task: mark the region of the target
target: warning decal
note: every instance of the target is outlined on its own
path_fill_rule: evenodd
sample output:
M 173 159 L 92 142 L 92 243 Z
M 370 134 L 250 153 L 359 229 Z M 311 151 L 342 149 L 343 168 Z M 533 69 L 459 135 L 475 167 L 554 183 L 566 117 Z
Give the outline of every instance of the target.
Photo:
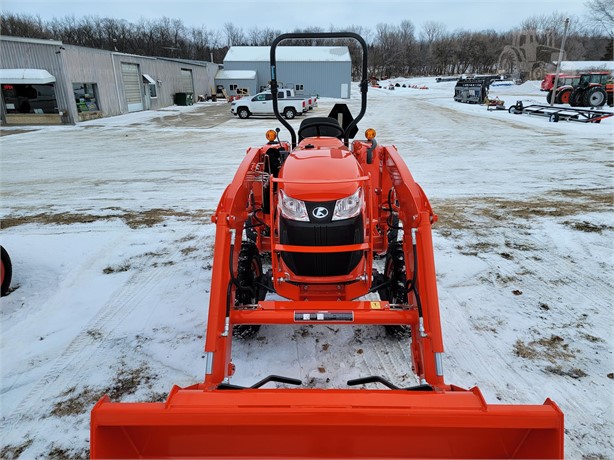
M 325 322 L 350 322 L 354 321 L 354 316 L 353 312 L 294 312 L 294 318 L 295 322 L 316 322 L 320 321 Z

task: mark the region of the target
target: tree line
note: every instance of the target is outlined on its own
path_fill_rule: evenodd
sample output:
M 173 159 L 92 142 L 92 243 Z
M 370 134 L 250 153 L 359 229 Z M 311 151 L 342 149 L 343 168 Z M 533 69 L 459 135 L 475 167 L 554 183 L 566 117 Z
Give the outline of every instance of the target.
M 278 34 L 289 32 L 317 32 L 336 31 L 317 28 L 289 31 L 256 27 L 246 30 L 229 22 L 217 30 L 200 27 L 187 27 L 181 20 L 165 17 L 153 20 L 142 19 L 135 23 L 120 19 L 89 16 L 78 18 L 71 16 L 44 21 L 40 17 L 3 12 L 0 16 L 0 30 L 3 35 L 56 40 L 69 44 L 139 55 L 210 61 L 221 63 L 230 46 L 269 46 Z M 504 32 L 492 30 L 473 31 L 461 30 L 449 31 L 443 23 L 432 21 L 425 23 L 418 31 L 411 21 L 405 20 L 398 25 L 379 23 L 372 29 L 360 26 L 353 26 L 343 29 L 358 33 L 364 37 L 369 49 L 369 73 L 377 77 L 440 75 L 470 73 L 496 73 L 500 54 L 504 47 L 512 43 L 514 35 L 525 29 L 535 30 L 540 43 L 560 46 L 565 17 L 557 12 L 550 15 L 536 16 L 527 19 L 517 27 Z M 612 43 L 614 36 L 614 15 L 610 9 L 614 0 L 588 0 L 586 6 L 590 13 L 588 21 L 572 17 L 566 45 L 567 60 L 613 60 Z M 354 77 L 360 74 L 361 52 L 359 45 L 352 40 L 337 40 L 336 42 L 326 41 L 327 45 L 345 45 L 349 47 L 352 58 Z M 320 44 L 317 40 L 287 40 L 282 45 L 305 45 Z

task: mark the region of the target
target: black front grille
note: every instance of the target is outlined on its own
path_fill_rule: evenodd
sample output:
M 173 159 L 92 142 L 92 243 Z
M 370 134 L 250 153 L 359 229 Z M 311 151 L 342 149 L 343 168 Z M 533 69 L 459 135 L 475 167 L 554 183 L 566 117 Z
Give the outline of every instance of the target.
M 332 246 L 364 243 L 364 228 L 361 214 L 356 217 L 339 221 L 330 221 L 330 217 L 327 222 L 320 223 L 310 222 L 300 222 L 287 219 L 283 217 L 280 218 L 280 240 L 281 244 L 304 246 Z M 283 260 L 293 273 L 299 276 L 337 276 L 349 274 L 357 265 L 361 259 L 363 251 L 359 251 L 328 253 L 315 253 L 317 254 L 289 252 L 283 251 L 282 256 Z M 327 207 L 327 203 L 311 203 L 307 211 L 311 214 L 312 210 L 320 206 Z

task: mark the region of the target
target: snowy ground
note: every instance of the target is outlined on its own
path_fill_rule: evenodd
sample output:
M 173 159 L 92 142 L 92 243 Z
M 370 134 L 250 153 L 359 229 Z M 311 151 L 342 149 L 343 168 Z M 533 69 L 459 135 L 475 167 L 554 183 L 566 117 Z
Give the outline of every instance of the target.
M 226 103 L 208 103 L 143 112 L 68 126 L 1 130 L 2 241 L 13 259 L 13 291 L 1 300 L 1 458 L 87 458 L 90 408 L 104 392 L 121 401 L 162 400 L 173 384 L 188 385 L 204 379 L 203 349 L 210 284 L 214 228 L 209 219 L 248 146 L 265 143 L 264 132 L 279 125 L 274 119 L 230 119 Z M 370 89 L 368 113 L 359 128 L 375 127 L 380 144 L 394 143 L 425 190 L 439 216 L 434 238 L 446 355 L 444 361 L 447 382 L 467 388 L 478 384 L 489 403 L 540 404 L 548 396 L 559 404 L 566 416 L 566 456 L 571 459 L 614 459 L 613 385 L 613 270 L 612 165 L 614 118 L 598 124 L 549 123 L 547 119 L 487 110 L 482 106 L 459 104 L 452 100 L 454 82 L 436 84 L 433 79 L 411 80 L 430 89 Z M 344 387 L 346 379 L 377 374 L 399 384 L 413 384 L 406 346 L 384 336 L 380 327 L 270 327 L 263 327 L 257 340 L 233 345 L 237 373 L 232 383 L 248 385 L 271 373 L 300 378 L 312 387 Z M 495 88 L 491 93 L 507 102 L 545 103 L 537 81 L 520 86 Z M 317 115 L 325 115 L 336 100 L 321 100 Z M 358 91 L 354 87 L 351 110 L 358 113 Z

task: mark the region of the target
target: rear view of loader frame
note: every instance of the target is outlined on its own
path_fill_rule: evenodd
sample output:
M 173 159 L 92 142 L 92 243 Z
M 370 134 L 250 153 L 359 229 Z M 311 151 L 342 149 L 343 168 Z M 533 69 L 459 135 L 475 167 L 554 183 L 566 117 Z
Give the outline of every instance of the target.
M 222 196 L 213 220 L 216 225 L 215 249 L 205 350 L 207 361 L 204 382 L 185 388 L 173 387 L 165 403 L 117 403 L 104 396 L 91 411 L 91 458 L 563 458 L 563 415 L 555 403 L 547 399 L 543 405 L 488 405 L 477 388 L 467 390 L 445 383 L 443 372 L 443 347 L 430 226 L 437 221 L 425 194 L 394 147 L 377 144 L 374 130 L 363 140 L 350 141 L 350 134 L 367 110 L 367 44 L 355 33 L 281 34 L 271 46 L 271 87 L 276 118 L 291 132 L 291 143 L 282 142 L 273 134 L 266 145 L 250 148 Z M 301 386 L 300 380 L 273 375 L 247 388 L 230 383 L 234 370 L 231 351 L 233 334 L 250 335 L 262 324 L 377 324 L 410 331 L 411 366 L 421 384 L 402 389 L 375 375 L 348 382 L 349 389 L 260 388 L 270 381 Z M 297 133 L 278 113 L 276 48 L 282 40 L 303 38 L 356 39 L 363 49 L 360 115 L 344 130 L 335 119 L 306 119 Z M 386 257 L 384 273 L 374 270 L 373 256 Z M 259 256 L 265 252 L 271 255 L 271 269 L 265 273 Z M 378 291 L 380 301 L 363 300 L 364 295 Z M 266 292 L 274 292 L 286 300 L 266 300 Z M 388 388 L 375 388 L 375 382 Z

